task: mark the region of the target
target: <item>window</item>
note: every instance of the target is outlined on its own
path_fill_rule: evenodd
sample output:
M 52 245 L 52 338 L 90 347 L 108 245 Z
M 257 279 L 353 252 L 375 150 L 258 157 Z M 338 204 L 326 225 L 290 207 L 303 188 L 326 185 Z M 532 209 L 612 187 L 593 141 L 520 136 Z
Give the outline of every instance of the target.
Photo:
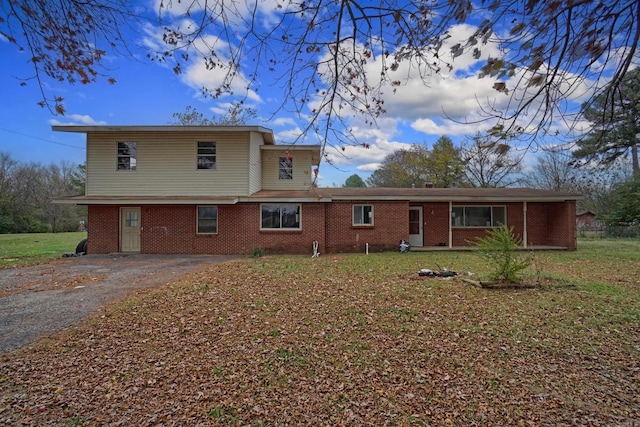
M 137 211 L 126 211 L 125 216 L 125 227 L 132 228 L 138 227 L 138 216 L 139 212 Z
M 300 205 L 294 204 L 263 204 L 261 207 L 261 229 L 301 229 L 300 213 L 301 209 Z
M 198 142 L 197 153 L 197 169 L 216 169 L 216 142 Z
M 279 174 L 279 179 L 285 179 L 289 180 L 293 179 L 293 159 L 288 156 L 286 157 L 279 157 L 279 168 L 278 172 Z
M 198 206 L 197 231 L 198 234 L 217 234 L 218 230 L 217 224 L 218 220 L 218 210 L 217 206 Z
M 506 212 L 506 208 L 503 206 L 454 206 L 452 209 L 452 225 L 455 227 L 496 227 L 501 224 L 505 224 Z
M 137 151 L 136 147 L 137 143 L 135 142 L 118 142 L 117 149 L 117 170 L 136 170 L 136 159 Z
M 364 225 L 369 226 L 373 225 L 373 205 L 353 205 L 353 219 L 352 224 L 355 226 L 360 225 Z

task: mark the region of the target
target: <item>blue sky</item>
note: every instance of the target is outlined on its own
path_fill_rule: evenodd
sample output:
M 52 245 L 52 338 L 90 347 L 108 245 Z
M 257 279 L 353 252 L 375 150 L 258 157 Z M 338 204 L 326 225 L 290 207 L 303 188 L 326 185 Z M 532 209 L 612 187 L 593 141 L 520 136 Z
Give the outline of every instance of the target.
M 3 65 L 0 69 L 0 87 L 3 91 L 0 106 L 0 151 L 8 152 L 14 160 L 22 162 L 57 163 L 63 161 L 79 164 L 85 161 L 84 135 L 80 134 L 53 132 L 50 126 L 61 124 L 108 125 L 164 125 L 173 121 L 172 114 L 191 106 L 206 116 L 224 111 L 238 98 L 204 99 L 197 88 L 220 79 L 215 70 L 207 72 L 200 64 L 192 63 L 178 77 L 169 68 L 147 61 L 140 50 L 138 59 L 109 56 L 106 63 L 117 82 L 114 86 L 102 81 L 87 85 L 46 82 L 47 90 L 65 99 L 66 116 L 55 116 L 37 105 L 40 95 L 38 86 L 32 82 L 25 87 L 21 87 L 17 78 L 33 75 L 28 56 L 0 37 L 0 55 Z M 498 105 L 507 101 L 505 95 L 492 90 L 493 79 L 478 79 L 477 72 L 481 60 L 492 54 L 497 55 L 495 48 L 487 46 L 480 61 L 467 55 L 456 58 L 453 71 L 442 76 L 435 76 L 430 86 L 425 86 L 419 78 L 409 77 L 385 103 L 387 114 L 378 119 L 376 126 L 367 126 L 361 118 L 347 118 L 360 141 L 369 145 L 370 149 L 348 146 L 344 151 L 329 149 L 332 165 L 321 164 L 319 186 L 342 185 L 351 174 L 356 173 L 366 179 L 388 153 L 412 143 L 425 143 L 429 146 L 442 135 L 448 135 L 456 142 L 462 142 L 465 138 L 490 127 L 489 123 L 464 126 L 445 119 L 445 113 L 460 120 L 478 118 L 477 99 L 490 99 Z M 274 109 L 282 98 L 276 85 L 261 80 L 259 95 L 253 93 L 245 104 L 257 110 L 258 117 L 253 124 L 273 129 L 277 143 L 287 143 L 296 137 L 304 126 L 303 119 Z M 451 37 L 447 43 L 453 44 L 464 40 L 476 29 L 468 24 L 450 28 Z M 157 29 L 148 24 L 135 38 L 135 42 L 146 45 L 157 43 Z M 370 65 L 374 75 L 378 66 L 374 58 Z M 146 6 L 150 2 L 138 2 Z

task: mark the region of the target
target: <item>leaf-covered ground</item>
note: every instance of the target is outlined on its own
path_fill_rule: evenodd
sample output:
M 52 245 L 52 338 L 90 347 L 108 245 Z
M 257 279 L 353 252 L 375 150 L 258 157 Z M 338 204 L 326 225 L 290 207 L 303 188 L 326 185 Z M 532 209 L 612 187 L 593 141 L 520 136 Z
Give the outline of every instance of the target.
M 489 290 L 469 286 L 458 280 L 418 277 L 418 269 L 445 266 L 458 271 L 481 268 L 470 254 L 389 254 L 306 257 L 269 257 L 236 261 L 209 267 L 183 281 L 161 289 L 138 294 L 134 299 L 109 307 L 82 327 L 56 335 L 30 348 L 0 356 L 0 424 L 12 425 L 197 426 L 201 425 L 262 426 L 299 425 L 327 426 L 516 425 L 636 425 L 640 419 L 640 259 L 635 253 L 602 256 L 576 253 L 541 254 L 535 264 L 555 285 L 537 289 Z

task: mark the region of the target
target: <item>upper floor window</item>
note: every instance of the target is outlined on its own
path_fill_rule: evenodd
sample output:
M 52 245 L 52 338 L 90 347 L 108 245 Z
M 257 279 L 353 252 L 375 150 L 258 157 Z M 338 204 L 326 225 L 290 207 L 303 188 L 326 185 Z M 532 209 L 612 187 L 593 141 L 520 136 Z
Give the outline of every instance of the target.
M 197 153 L 197 169 L 216 169 L 216 142 L 198 142 Z
M 301 208 L 299 204 L 263 204 L 261 207 L 261 229 L 300 229 L 301 227 L 300 214 Z
M 284 179 L 289 180 L 293 179 L 293 161 L 292 157 L 289 156 L 285 157 L 279 157 L 279 164 L 278 175 L 279 179 Z
M 117 155 L 117 170 L 135 170 L 137 162 L 137 142 L 118 142 Z
M 216 234 L 218 231 L 217 227 L 218 219 L 218 210 L 217 206 L 198 206 L 197 229 L 197 234 Z
M 506 224 L 506 206 L 454 206 L 451 213 L 452 219 L 452 226 L 457 227 L 496 227 L 502 224 Z
M 368 226 L 373 225 L 373 205 L 353 205 L 353 219 L 352 223 L 354 226 L 359 225 L 366 225 Z

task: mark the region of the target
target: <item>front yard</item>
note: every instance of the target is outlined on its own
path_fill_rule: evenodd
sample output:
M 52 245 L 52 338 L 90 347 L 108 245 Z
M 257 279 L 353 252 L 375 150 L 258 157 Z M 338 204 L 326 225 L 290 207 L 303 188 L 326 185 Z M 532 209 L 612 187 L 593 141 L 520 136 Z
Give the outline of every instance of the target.
M 31 348 L 0 355 L 0 422 L 9 425 L 239 425 L 264 426 L 295 425 L 395 425 L 635 425 L 640 419 L 640 241 L 584 241 L 577 252 L 537 252 L 530 274 L 546 285 L 539 289 L 489 290 L 470 286 L 457 279 L 423 278 L 416 273 L 423 268 L 482 273 L 483 263 L 471 253 L 394 253 L 363 255 L 322 255 L 318 258 L 285 256 L 248 259 L 211 266 L 185 280 L 111 306 L 82 326 L 42 340 Z

